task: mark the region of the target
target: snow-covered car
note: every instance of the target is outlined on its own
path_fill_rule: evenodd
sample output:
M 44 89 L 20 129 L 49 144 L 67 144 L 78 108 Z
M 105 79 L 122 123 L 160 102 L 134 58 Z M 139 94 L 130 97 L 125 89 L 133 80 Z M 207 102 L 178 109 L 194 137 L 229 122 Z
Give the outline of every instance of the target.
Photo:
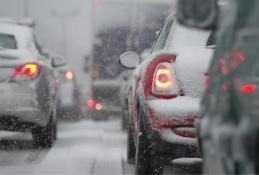
M 57 117 L 61 119 L 76 120 L 77 120 L 81 119 L 82 115 L 81 114 L 81 92 L 74 73 L 72 69 L 68 66 L 64 66 L 60 68 L 58 68 L 58 94 L 57 113 Z
M 0 129 L 10 131 L 26 131 L 31 130 L 34 140 L 36 146 L 51 147 L 56 137 L 57 124 L 56 115 L 56 88 L 55 77 L 53 71 L 53 67 L 57 67 L 63 64 L 60 60 L 52 59 L 52 66 L 41 53 L 41 48 L 37 42 L 32 27 L 15 21 L 0 21 L 0 103 Z
M 88 112 L 93 119 L 102 119 L 107 120 L 111 115 L 118 116 L 121 112 L 120 95 L 119 97 L 120 91 L 120 84 L 121 84 L 120 80 L 113 79 L 115 80 L 97 80 L 93 81 L 89 95 L 90 95 L 90 99 L 87 101 L 88 111 Z
M 129 124 L 127 148 L 127 159 L 129 163 L 135 162 L 135 174 L 159 173 L 163 170 L 163 166 L 173 159 L 184 157 L 198 157 L 197 141 L 195 124 L 200 116 L 200 100 L 204 90 L 204 86 L 207 70 L 213 50 L 206 46 L 211 32 L 190 29 L 182 26 L 176 21 L 172 13 L 166 20 L 163 28 L 157 40 L 154 45 L 151 53 L 140 65 L 136 66 L 140 61 L 140 56 L 131 52 L 127 52 L 120 57 L 120 62 L 124 67 L 135 68 L 133 75 L 131 89 L 129 97 L 129 106 L 130 120 Z

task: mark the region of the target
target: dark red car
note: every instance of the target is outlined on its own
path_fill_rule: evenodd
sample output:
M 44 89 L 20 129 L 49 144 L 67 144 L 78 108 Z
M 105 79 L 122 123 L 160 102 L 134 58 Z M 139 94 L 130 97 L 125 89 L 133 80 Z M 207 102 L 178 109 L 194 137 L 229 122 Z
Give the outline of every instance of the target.
M 140 65 L 136 66 L 140 61 L 140 56 L 132 52 L 127 52 L 120 57 L 120 62 L 124 67 L 131 68 L 136 68 L 133 73 L 132 82 L 129 98 L 129 114 L 128 151 L 127 156 L 129 164 L 135 162 L 135 174 L 146 174 L 161 173 L 164 165 L 171 160 L 183 157 L 198 157 L 196 133 L 195 124 L 200 115 L 200 100 L 203 93 L 207 70 L 213 50 L 208 45 L 210 32 L 195 30 L 183 27 L 176 21 L 174 15 L 170 15 L 166 20 L 163 28 L 150 54 Z

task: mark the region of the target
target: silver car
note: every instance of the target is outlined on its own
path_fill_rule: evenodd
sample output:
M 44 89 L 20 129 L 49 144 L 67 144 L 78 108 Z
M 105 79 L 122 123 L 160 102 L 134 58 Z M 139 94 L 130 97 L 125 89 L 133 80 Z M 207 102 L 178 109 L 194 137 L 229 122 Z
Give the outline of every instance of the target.
M 56 137 L 56 87 L 55 76 L 53 72 L 53 67 L 57 67 L 63 65 L 62 61 L 53 59 L 50 63 L 42 54 L 40 46 L 37 43 L 32 27 L 13 21 L 4 22 L 0 20 L 0 99 L 0 129 L 10 131 L 25 131 L 29 130 L 32 132 L 35 145 L 45 147 L 51 147 Z

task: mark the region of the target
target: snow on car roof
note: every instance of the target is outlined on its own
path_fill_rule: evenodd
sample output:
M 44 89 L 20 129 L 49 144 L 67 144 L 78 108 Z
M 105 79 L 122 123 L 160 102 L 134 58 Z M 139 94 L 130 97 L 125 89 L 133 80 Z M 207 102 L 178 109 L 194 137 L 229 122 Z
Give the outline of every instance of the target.
M 24 25 L 19 25 L 11 23 L 1 22 L 0 20 L 0 33 L 3 34 L 13 35 L 15 37 L 17 44 L 17 48 L 20 49 L 27 49 L 31 47 L 32 47 L 33 37 L 33 33 L 32 28 Z

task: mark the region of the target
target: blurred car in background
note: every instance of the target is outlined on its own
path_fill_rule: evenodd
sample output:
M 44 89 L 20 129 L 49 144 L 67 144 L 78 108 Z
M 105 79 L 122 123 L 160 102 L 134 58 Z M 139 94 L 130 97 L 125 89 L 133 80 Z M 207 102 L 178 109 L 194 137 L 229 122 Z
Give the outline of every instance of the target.
M 57 69 L 58 93 L 57 114 L 58 118 L 62 119 L 71 120 L 78 120 L 82 118 L 82 113 L 81 109 L 82 105 L 81 92 L 74 73 L 71 68 L 67 65 Z
M 210 32 L 199 31 L 183 27 L 176 21 L 173 14 L 166 19 L 165 24 L 149 56 L 138 66 L 136 66 L 140 61 L 140 56 L 132 52 L 127 52 L 121 56 L 120 61 L 122 65 L 128 68 L 136 68 L 133 73 L 131 88 L 129 95 L 129 111 L 130 117 L 128 133 L 127 152 L 127 159 L 129 163 L 135 162 L 135 174 L 146 174 L 161 173 L 165 164 L 168 164 L 171 160 L 184 157 L 190 158 L 195 157 L 199 157 L 197 146 L 196 132 L 195 123 L 200 116 L 200 99 L 204 90 L 204 86 L 207 70 L 213 50 L 206 46 L 210 36 Z
M 10 131 L 25 131 L 29 130 L 32 132 L 35 145 L 45 147 L 51 147 L 57 135 L 57 126 L 56 111 L 57 97 L 56 95 L 57 87 L 55 83 L 55 79 L 54 72 L 52 67 L 59 67 L 65 64 L 60 60 L 56 59 L 52 59 L 51 63 L 44 57 L 40 46 L 37 41 L 32 28 L 33 23 L 24 22 L 6 18 L 4 19 L 0 19 L 0 94 L 0 129 Z
M 208 75 L 206 91 L 202 104 L 202 117 L 198 125 L 201 152 L 204 159 L 204 174 L 259 174 L 259 166 L 258 162 L 259 158 L 258 140 L 259 136 L 258 113 L 259 106 L 258 99 L 258 87 L 259 83 L 258 79 L 259 61 L 257 57 L 259 53 L 259 47 L 258 43 L 259 35 L 259 23 L 258 19 L 259 13 L 259 1 L 228 1 L 223 4 L 215 0 L 202 0 L 198 1 L 182 0 L 179 9 L 179 21 L 188 26 L 206 30 L 212 28 L 216 29 L 217 33 L 217 47 L 211 63 Z M 247 21 L 253 21 L 252 23 Z
M 106 120 L 110 118 L 112 116 L 118 116 L 121 114 L 120 93 L 121 82 L 115 79 L 113 80 L 97 80 L 93 81 L 92 86 L 92 87 L 89 91 L 90 97 L 87 102 L 89 116 L 92 116 L 93 119 L 101 119 Z

